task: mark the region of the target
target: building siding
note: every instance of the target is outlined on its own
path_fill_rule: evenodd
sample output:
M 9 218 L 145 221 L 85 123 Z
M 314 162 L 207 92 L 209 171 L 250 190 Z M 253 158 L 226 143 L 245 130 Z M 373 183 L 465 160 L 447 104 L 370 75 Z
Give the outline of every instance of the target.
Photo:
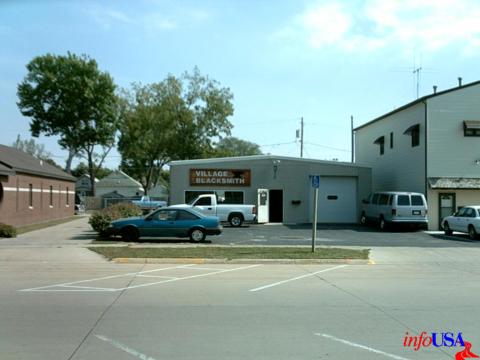
M 463 120 L 480 120 L 480 86 L 472 86 L 429 99 L 427 108 L 428 130 L 428 167 L 427 171 L 428 177 L 455 177 L 480 178 L 480 166 L 475 164 L 475 160 L 480 160 L 480 137 L 465 137 L 463 130 Z
M 16 173 L 18 174 L 0 178 L 3 189 L 3 198 L 0 202 L 0 222 L 15 226 L 20 226 L 62 218 L 68 217 L 74 215 L 74 196 L 75 184 L 72 180 L 72 182 L 24 174 Z M 31 183 L 32 189 L 32 206 L 29 205 L 30 199 L 29 187 Z M 52 199 L 52 206 L 50 206 L 50 186 L 53 186 Z
M 407 109 L 393 114 L 356 131 L 355 136 L 355 160 L 358 165 L 368 166 L 372 168 L 372 183 L 373 191 L 408 191 L 425 193 L 425 103 L 419 103 Z M 405 130 L 414 124 L 420 124 L 420 141 L 419 146 L 411 147 L 411 136 L 404 134 Z M 382 135 L 385 139 L 384 154 L 380 155 L 379 146 L 373 142 Z M 390 148 L 390 135 L 393 131 L 393 148 Z
M 314 161 L 302 160 L 298 161 L 279 157 L 280 161 L 276 173 L 274 172 L 273 159 L 242 160 L 241 158 L 236 158 L 230 162 L 221 161 L 217 163 L 213 161 L 182 164 L 180 163 L 172 164 L 170 168 L 171 173 L 170 204 L 184 203 L 184 191 L 193 191 L 214 189 L 210 186 L 189 186 L 189 172 L 190 168 L 201 169 L 209 169 L 213 168 L 224 169 L 251 169 L 251 187 L 227 187 L 215 188 L 215 190 L 236 191 L 244 191 L 244 204 L 257 204 L 257 189 L 283 190 L 283 210 L 284 222 L 291 223 L 306 223 L 311 221 L 310 212 L 311 214 L 310 184 L 309 175 L 336 176 L 354 177 L 358 179 L 357 205 L 361 203 L 361 199 L 365 198 L 371 190 L 371 170 L 368 168 L 330 163 L 318 163 Z M 300 201 L 300 204 L 295 204 L 291 201 Z

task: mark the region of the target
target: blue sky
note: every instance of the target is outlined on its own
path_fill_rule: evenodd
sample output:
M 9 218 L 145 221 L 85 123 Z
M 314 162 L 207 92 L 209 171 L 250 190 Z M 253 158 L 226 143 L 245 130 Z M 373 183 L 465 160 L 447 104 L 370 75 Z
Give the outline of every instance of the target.
M 0 4 L 0 40 L 3 48 L 0 54 L 0 143 L 10 145 L 19 133 L 24 138 L 29 138 L 29 119 L 22 116 L 16 105 L 16 87 L 26 74 L 25 66 L 33 57 L 47 53 L 64 54 L 68 51 L 79 54 L 86 54 L 96 59 L 101 69 L 109 72 L 119 87 L 128 87 L 131 82 L 150 83 L 160 81 L 170 74 L 179 75 L 198 66 L 200 71 L 230 88 L 234 95 L 233 136 L 260 144 L 264 153 L 299 157 L 300 148 L 294 137 L 302 116 L 305 122 L 305 141 L 304 156 L 309 158 L 350 161 L 350 115 L 357 126 L 417 98 L 413 68 L 421 66 L 419 90 L 421 96 L 431 93 L 434 84 L 440 91 L 457 85 L 457 77 L 461 76 L 465 83 L 479 80 L 480 30 L 480 2 L 476 0 L 361 0 L 327 1 L 275 0 L 265 1 L 160 1 L 148 0 L 126 1 L 14 1 L 2 0 Z M 41 137 L 38 141 L 45 144 L 58 163 L 64 164 L 65 153 L 56 145 L 56 139 Z M 113 151 L 105 164 L 113 168 L 119 164 L 119 154 Z

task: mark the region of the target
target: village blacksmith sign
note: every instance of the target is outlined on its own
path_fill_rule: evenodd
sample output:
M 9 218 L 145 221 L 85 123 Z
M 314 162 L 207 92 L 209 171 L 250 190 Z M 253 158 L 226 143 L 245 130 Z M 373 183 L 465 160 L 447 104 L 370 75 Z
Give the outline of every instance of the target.
M 222 186 L 229 187 L 250 186 L 251 180 L 251 173 L 250 169 L 190 169 L 190 186 L 216 186 L 214 187 Z

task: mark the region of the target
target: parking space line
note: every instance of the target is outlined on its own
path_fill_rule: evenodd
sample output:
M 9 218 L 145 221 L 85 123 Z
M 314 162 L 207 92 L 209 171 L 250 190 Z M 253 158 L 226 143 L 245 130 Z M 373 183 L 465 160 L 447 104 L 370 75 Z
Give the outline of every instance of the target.
M 60 287 L 63 287 L 68 288 L 85 289 L 103 290 L 106 291 L 113 291 L 116 289 L 112 288 L 95 287 L 81 286 L 68 285 L 64 285 Z
M 156 360 L 152 357 L 150 357 L 126 345 L 102 335 L 95 335 L 95 337 L 99 339 L 108 343 L 114 347 L 142 360 Z
M 243 270 L 256 267 L 261 266 L 261 264 L 256 264 L 258 265 L 251 265 L 243 267 L 231 269 L 222 270 L 208 273 L 189 276 L 176 278 L 177 279 L 172 279 L 156 282 L 150 283 L 131 286 L 123 288 L 116 289 L 117 291 L 121 291 L 131 289 L 139 288 L 149 286 L 166 283 L 178 281 L 185 280 L 213 275 L 240 270 Z
M 182 277 L 177 277 L 149 275 L 143 275 L 147 273 L 151 274 L 152 272 L 173 269 L 184 269 L 201 270 L 202 268 L 192 268 L 193 264 L 189 264 L 187 265 L 183 265 L 158 269 L 151 270 L 104 277 L 78 281 L 51 285 L 33 288 L 17 290 L 23 292 L 66 292 L 70 291 L 75 292 L 89 291 L 102 292 L 113 292 L 144 287 L 160 284 L 208 276 L 234 271 L 247 269 L 259 266 L 262 266 L 260 264 L 247 266 L 231 269 L 226 269 L 222 270 L 218 269 L 206 273 Z M 162 278 L 164 280 L 120 288 L 109 288 L 90 286 L 79 286 L 75 284 L 125 277 L 127 276 L 146 277 Z
M 386 356 L 387 357 L 398 360 L 410 360 L 410 359 L 399 356 L 392 354 L 379 350 L 363 345 L 349 341 L 344 339 L 338 338 L 328 334 L 319 333 L 315 333 L 316 336 L 318 336 L 326 338 L 334 341 L 339 342 L 352 347 L 356 347 L 367 351 Z
M 215 268 L 203 267 L 196 267 L 192 266 L 187 269 L 200 270 L 204 270 L 219 271 L 224 269 Z
M 313 276 L 317 274 L 325 272 L 330 271 L 348 266 L 349 265 L 340 265 L 334 267 L 325 269 L 315 272 L 299 276 L 294 278 L 288 279 L 270 284 L 252 289 L 248 290 L 251 292 L 254 292 L 280 285 L 293 281 Z
M 129 276 L 135 276 L 141 274 L 151 273 L 153 272 L 173 269 L 182 268 L 186 268 L 194 264 L 186 264 L 188 265 L 183 265 L 163 268 L 138 272 L 127 273 L 118 275 L 107 276 L 103 277 L 90 279 L 71 282 L 58 284 L 50 285 L 39 287 L 25 289 L 17 290 L 22 292 L 35 291 L 55 287 L 62 287 L 66 285 L 71 285 L 89 282 L 119 278 Z

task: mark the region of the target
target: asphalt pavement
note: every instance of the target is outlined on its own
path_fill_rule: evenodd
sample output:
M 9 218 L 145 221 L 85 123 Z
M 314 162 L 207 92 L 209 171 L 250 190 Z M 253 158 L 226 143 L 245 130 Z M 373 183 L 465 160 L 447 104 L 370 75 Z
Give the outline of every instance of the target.
M 428 347 L 415 350 L 404 345 L 405 334 L 414 335 L 436 332 L 462 333 L 463 339 L 471 343 L 473 353 L 480 353 L 479 313 L 477 302 L 480 292 L 479 247 L 463 240 L 449 240 L 456 246 L 372 246 L 372 265 L 293 265 L 175 264 L 147 265 L 111 263 L 84 248 L 92 237 L 83 218 L 75 222 L 22 235 L 18 239 L 0 240 L 0 359 L 54 359 L 76 360 L 91 359 L 272 359 L 412 359 L 452 359 L 463 347 Z M 225 232 L 237 239 L 243 228 Z M 400 239 L 405 233 L 394 233 Z

